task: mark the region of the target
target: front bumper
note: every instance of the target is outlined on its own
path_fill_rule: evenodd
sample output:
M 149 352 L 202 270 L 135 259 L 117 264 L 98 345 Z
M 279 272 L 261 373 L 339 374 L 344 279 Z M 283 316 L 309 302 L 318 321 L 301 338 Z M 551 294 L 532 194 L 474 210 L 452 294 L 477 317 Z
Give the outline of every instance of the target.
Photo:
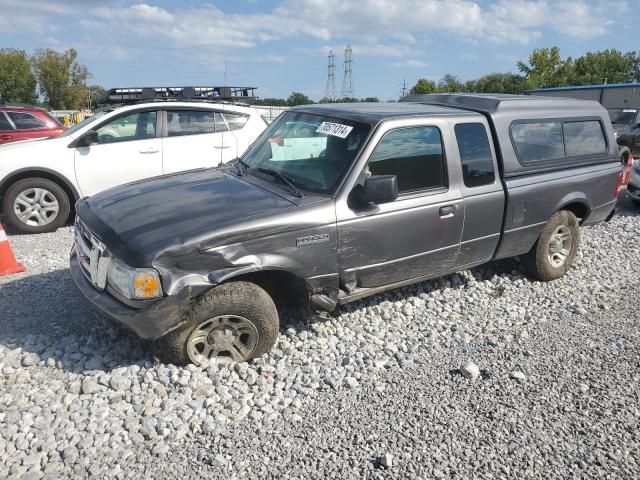
M 123 304 L 106 291 L 99 291 L 93 287 L 85 275 L 79 263 L 74 248 L 70 256 L 70 269 L 72 277 L 81 292 L 93 305 L 98 311 L 114 321 L 133 331 L 142 338 L 153 339 L 161 337 L 183 324 L 190 302 L 190 294 L 189 289 L 182 290 L 179 294 L 163 298 L 144 308 L 133 308 Z

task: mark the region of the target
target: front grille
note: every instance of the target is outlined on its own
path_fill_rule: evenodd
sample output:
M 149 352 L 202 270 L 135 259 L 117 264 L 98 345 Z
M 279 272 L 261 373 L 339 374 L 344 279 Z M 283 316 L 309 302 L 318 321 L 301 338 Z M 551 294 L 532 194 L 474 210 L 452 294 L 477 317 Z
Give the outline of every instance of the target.
M 75 249 L 78 261 L 84 274 L 94 287 L 99 290 L 105 290 L 107 279 L 107 273 L 110 261 L 110 257 L 105 245 L 86 227 L 79 218 L 76 218 L 74 229 L 75 235 Z

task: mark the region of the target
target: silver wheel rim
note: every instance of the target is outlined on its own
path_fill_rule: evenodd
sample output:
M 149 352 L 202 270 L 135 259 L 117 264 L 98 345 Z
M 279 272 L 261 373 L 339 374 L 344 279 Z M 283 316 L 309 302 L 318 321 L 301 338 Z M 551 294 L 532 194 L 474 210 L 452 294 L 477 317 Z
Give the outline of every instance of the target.
M 221 363 L 240 362 L 247 360 L 255 349 L 259 336 L 255 325 L 246 318 L 235 315 L 222 315 L 214 317 L 203 322 L 191 333 L 187 341 L 187 354 L 192 362 L 199 365 L 206 361 L 214 360 Z
M 51 223 L 57 218 L 59 211 L 59 204 L 57 199 L 49 190 L 42 188 L 29 188 L 19 193 L 15 199 L 13 204 L 14 212 L 19 221 L 30 226 L 43 226 Z
M 555 268 L 563 267 L 571 251 L 573 242 L 572 234 L 570 228 L 565 225 L 561 225 L 552 233 L 549 243 L 549 248 L 548 259 L 551 265 Z

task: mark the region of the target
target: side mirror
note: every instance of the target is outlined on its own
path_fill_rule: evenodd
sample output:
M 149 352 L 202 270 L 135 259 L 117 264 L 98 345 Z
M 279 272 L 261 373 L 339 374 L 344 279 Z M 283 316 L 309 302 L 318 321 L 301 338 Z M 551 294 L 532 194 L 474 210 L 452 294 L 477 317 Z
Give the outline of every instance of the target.
M 99 137 L 97 132 L 93 130 L 88 130 L 83 136 L 78 139 L 77 144 L 78 147 L 88 147 L 99 143 Z
M 364 185 L 357 190 L 357 198 L 363 203 L 382 204 L 391 202 L 397 199 L 398 195 L 398 187 L 396 175 L 379 175 L 375 176 L 372 176 L 366 179 Z

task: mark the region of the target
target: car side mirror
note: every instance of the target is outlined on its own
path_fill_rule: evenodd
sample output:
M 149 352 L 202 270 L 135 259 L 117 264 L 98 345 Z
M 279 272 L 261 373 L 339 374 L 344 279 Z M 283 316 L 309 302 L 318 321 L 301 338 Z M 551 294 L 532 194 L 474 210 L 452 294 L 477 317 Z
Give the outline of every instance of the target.
M 391 202 L 396 200 L 398 196 L 398 187 L 396 175 L 375 175 L 367 178 L 363 186 L 358 189 L 357 196 L 358 200 L 366 204 L 370 203 L 375 204 L 382 204 Z
M 97 132 L 93 130 L 88 130 L 83 136 L 78 139 L 77 144 L 78 147 L 88 147 L 99 143 L 99 137 Z

